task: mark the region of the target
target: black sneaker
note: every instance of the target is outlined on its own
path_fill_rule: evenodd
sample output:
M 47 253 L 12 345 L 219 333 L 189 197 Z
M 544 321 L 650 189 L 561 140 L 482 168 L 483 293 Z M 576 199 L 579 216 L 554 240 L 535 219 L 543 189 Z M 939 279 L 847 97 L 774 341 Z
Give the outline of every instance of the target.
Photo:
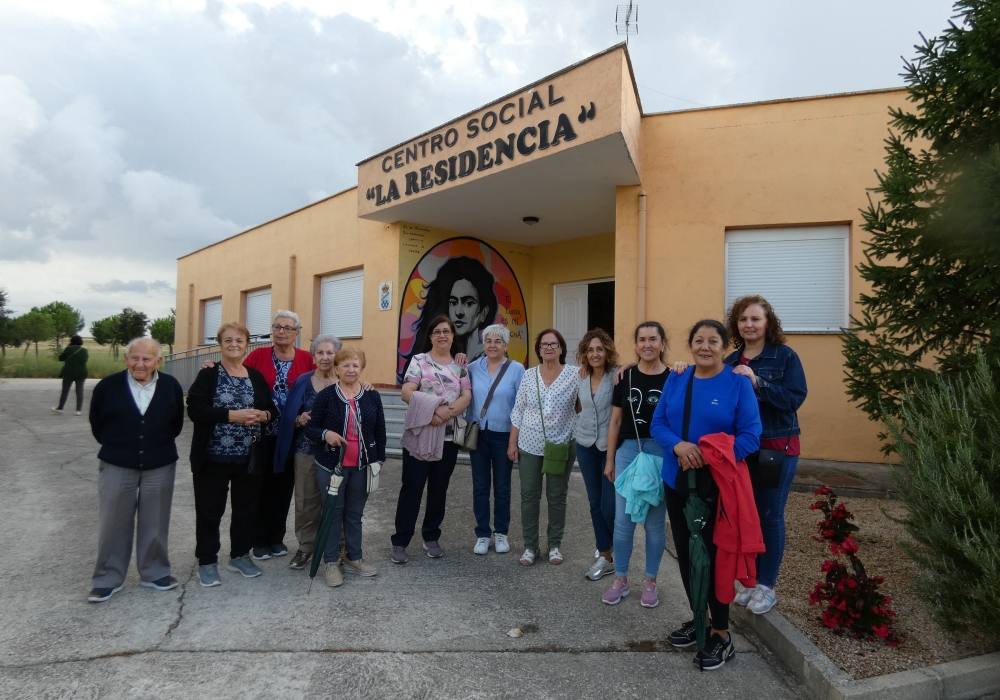
M 735 656 L 735 648 L 731 634 L 729 640 L 724 640 L 720 635 L 712 634 L 706 642 L 706 648 L 702 651 L 697 652 L 693 661 L 702 671 L 718 669 Z
M 94 603 L 99 603 L 107 601 L 116 593 L 122 590 L 124 583 L 115 587 L 107 587 L 93 588 L 88 595 L 87 602 Z
M 302 570 L 310 561 L 312 557 L 312 553 L 308 553 L 298 550 L 293 557 L 289 565 L 289 568 L 295 570 Z
M 178 587 L 178 580 L 172 576 L 168 575 L 154 581 L 140 581 L 140 586 L 144 587 L 153 588 L 160 591 L 168 591 Z
M 681 627 L 671 632 L 668 637 L 668 640 L 673 647 L 680 649 L 685 649 L 695 645 L 697 642 L 695 625 L 693 620 L 689 620 L 681 625 Z
M 260 561 L 263 560 L 267 560 L 272 558 L 271 546 L 254 546 L 251 553 L 252 559 Z
M 270 546 L 270 552 L 272 557 L 280 557 L 284 556 L 288 554 L 288 550 L 282 542 L 278 544 L 274 544 Z

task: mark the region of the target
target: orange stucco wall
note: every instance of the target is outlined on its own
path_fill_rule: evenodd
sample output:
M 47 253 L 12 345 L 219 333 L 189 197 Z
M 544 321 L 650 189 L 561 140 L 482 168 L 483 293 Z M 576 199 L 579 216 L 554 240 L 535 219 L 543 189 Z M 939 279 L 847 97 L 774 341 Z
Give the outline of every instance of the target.
M 243 292 L 270 285 L 272 292 L 272 312 L 282 308 L 292 308 L 302 318 L 301 347 L 308 347 L 309 339 L 317 334 L 319 278 L 328 274 L 360 268 L 364 269 L 363 338 L 344 340 L 362 345 L 366 353 L 369 367 L 392 367 L 395 357 L 394 339 L 397 314 L 396 297 L 391 311 L 378 311 L 376 302 L 378 284 L 384 280 L 392 280 L 394 298 L 398 293 L 398 226 L 366 221 L 356 217 L 356 196 L 354 188 L 186 256 L 178 260 L 177 283 L 178 294 L 176 348 L 181 350 L 196 346 L 201 324 L 201 300 L 222 296 L 224 321 L 243 318 Z M 373 375 L 371 381 L 390 381 Z
M 642 124 L 642 187 L 623 187 L 618 190 L 616 239 L 617 337 L 627 338 L 635 321 L 637 293 L 634 285 L 625 286 L 637 268 L 638 194 L 645 191 L 647 211 L 647 316 L 663 321 L 671 338 L 671 358 L 686 359 L 686 328 L 701 317 L 723 318 L 724 310 L 724 246 L 726 228 L 839 223 L 850 224 L 851 309 L 864 287 L 854 268 L 861 258 L 864 233 L 860 228 L 860 209 L 866 205 L 866 189 L 876 185 L 874 171 L 881 166 L 890 105 L 904 105 L 902 90 L 646 116 Z M 794 334 L 788 342 L 800 355 L 807 374 L 810 393 L 801 413 L 804 457 L 880 462 L 877 426 L 847 400 L 844 388 L 840 338 L 834 334 Z M 776 270 L 762 270 L 761 274 L 781 274 Z

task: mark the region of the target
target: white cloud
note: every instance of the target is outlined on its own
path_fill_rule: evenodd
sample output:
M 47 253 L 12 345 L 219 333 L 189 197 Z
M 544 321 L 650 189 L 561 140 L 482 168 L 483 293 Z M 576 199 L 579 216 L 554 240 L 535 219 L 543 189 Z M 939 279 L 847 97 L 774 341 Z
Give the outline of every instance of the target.
M 157 282 L 174 279 L 176 256 L 355 184 L 355 162 L 614 44 L 613 5 L 597 0 L 511 1 L 499 3 L 433 0 L 5 0 L 0 11 L 0 282 L 14 298 L 42 304 L 61 297 L 82 308 L 90 320 L 129 305 L 148 304 L 150 315 L 164 315 L 175 300 Z M 918 29 L 936 35 L 950 14 L 950 0 L 853 0 L 835 5 L 769 0 L 764 5 L 734 1 L 702 4 L 642 3 L 638 33 L 629 48 L 646 111 L 868 88 L 899 84 L 900 55 L 911 55 Z

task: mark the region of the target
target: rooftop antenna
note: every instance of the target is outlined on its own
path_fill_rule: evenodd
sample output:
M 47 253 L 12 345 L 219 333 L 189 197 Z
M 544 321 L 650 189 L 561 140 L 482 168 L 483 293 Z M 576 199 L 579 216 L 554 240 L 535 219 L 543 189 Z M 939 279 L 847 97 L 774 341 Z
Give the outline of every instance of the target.
M 624 35 L 627 46 L 629 35 L 638 35 L 638 4 L 631 0 L 626 4 L 618 4 L 616 10 L 615 24 L 616 32 L 619 36 Z

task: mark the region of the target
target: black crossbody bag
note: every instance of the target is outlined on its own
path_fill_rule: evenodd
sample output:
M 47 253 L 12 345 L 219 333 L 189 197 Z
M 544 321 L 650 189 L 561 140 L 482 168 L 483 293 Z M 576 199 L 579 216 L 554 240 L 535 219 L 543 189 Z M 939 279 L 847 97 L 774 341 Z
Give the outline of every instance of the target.
M 790 435 L 786 441 L 785 447 L 781 450 L 769 449 L 762 449 L 746 458 L 752 483 L 755 488 L 778 488 L 784 463 L 791 440 Z
M 699 469 L 695 469 L 695 488 L 697 495 L 707 502 L 715 499 L 719 490 L 706 465 Z M 689 428 L 691 409 L 694 371 L 693 368 L 687 383 L 685 393 L 682 432 L 682 440 L 689 442 Z M 687 472 L 681 469 L 678 474 L 675 483 L 675 491 L 686 498 L 690 491 L 690 487 L 686 478 Z

